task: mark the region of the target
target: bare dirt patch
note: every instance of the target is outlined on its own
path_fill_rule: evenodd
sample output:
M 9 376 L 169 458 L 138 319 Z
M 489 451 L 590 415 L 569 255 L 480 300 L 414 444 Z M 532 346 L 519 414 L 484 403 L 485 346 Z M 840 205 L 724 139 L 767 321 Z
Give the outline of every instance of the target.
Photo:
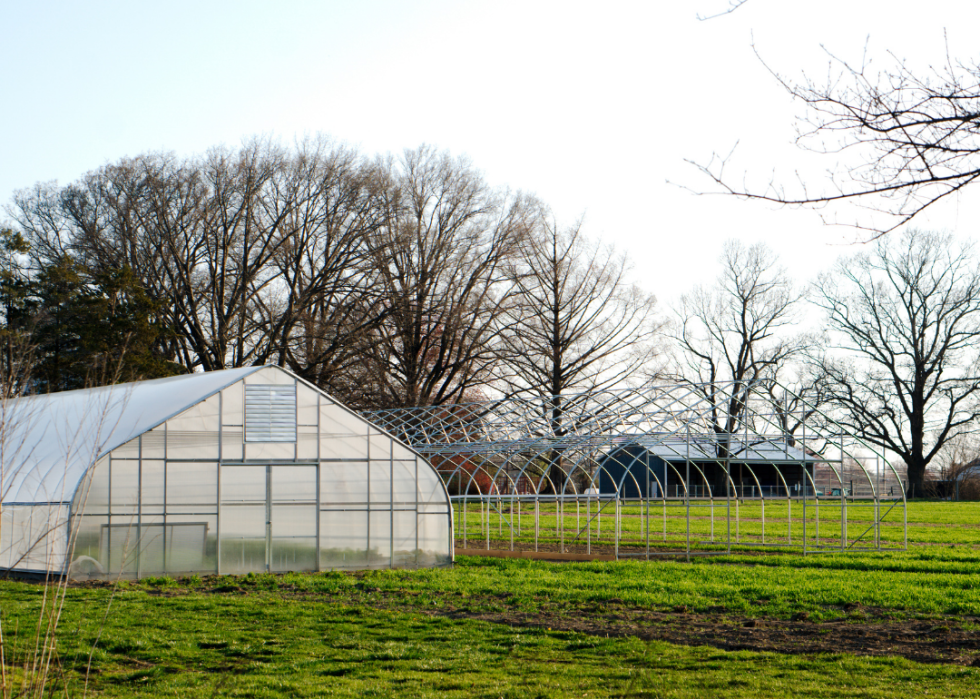
M 791 620 L 729 616 L 721 612 L 656 612 L 622 607 L 601 609 L 586 613 L 579 609 L 574 616 L 556 610 L 535 613 L 515 612 L 472 613 L 464 609 L 442 609 L 426 613 L 459 618 L 473 618 L 520 627 L 546 628 L 606 637 L 632 636 L 646 640 L 658 640 L 685 645 L 706 645 L 726 650 L 747 650 L 797 654 L 840 653 L 868 656 L 899 656 L 918 662 L 980 665 L 980 634 L 976 619 L 876 620 L 859 608 L 853 608 L 851 618 L 828 621 L 810 621 L 804 613 Z
M 792 654 L 843 653 L 862 656 L 896 656 L 923 663 L 943 663 L 980 666 L 980 617 L 953 617 L 917 619 L 896 618 L 894 610 L 877 609 L 854 604 L 832 610 L 838 618 L 827 620 L 812 619 L 803 611 L 788 619 L 735 614 L 720 606 L 698 611 L 680 607 L 665 611 L 634 608 L 615 600 L 589 607 L 567 606 L 540 598 L 535 611 L 522 610 L 511 594 L 484 596 L 380 589 L 362 574 L 354 574 L 360 580 L 354 589 L 338 593 L 313 592 L 280 582 L 274 589 L 261 590 L 247 585 L 212 584 L 209 578 L 195 588 L 180 587 L 144 590 L 150 595 L 167 597 L 198 592 L 235 595 L 270 594 L 291 598 L 458 619 L 474 619 L 521 628 L 542 628 L 580 633 L 598 637 L 632 637 L 692 646 L 710 646 L 725 650 L 746 650 Z M 106 582 L 73 583 L 82 588 L 112 587 Z

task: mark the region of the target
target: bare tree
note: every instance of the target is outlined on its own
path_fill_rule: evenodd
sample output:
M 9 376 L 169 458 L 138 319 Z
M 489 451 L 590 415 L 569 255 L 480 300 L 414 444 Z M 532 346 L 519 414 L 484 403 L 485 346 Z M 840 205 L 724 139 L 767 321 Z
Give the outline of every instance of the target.
M 343 391 L 355 403 L 370 406 L 452 402 L 491 377 L 499 331 L 494 319 L 507 300 L 503 261 L 516 250 L 526 228 L 527 199 L 490 188 L 468 163 L 425 148 L 407 153 L 398 164 L 390 159 L 367 163 L 353 151 L 315 138 L 290 151 L 258 139 L 234 151 L 216 148 L 202 158 L 181 160 L 169 155 L 146 155 L 102 168 L 69 187 L 40 186 L 18 194 L 10 211 L 30 244 L 37 268 L 69 256 L 93 271 L 131 267 L 150 296 L 160 302 L 171 332 L 159 352 L 191 369 L 211 370 L 267 362 L 282 364 L 324 387 Z
M 831 55 L 833 70 L 824 83 L 804 77 L 800 83 L 771 71 L 782 87 L 795 99 L 806 105 L 806 115 L 798 122 L 797 143 L 803 149 L 823 154 L 846 155 L 851 159 L 831 177 L 826 189 L 812 191 L 804 182 L 790 192 L 778 180 L 756 190 L 734 182 L 725 172 L 726 157 L 714 157 L 708 164 L 694 164 L 731 195 L 783 204 L 820 206 L 851 200 L 885 216 L 884 222 L 856 221 L 855 226 L 880 234 L 894 230 L 940 200 L 958 192 L 980 178 L 980 62 L 953 61 L 947 54 L 944 66 L 919 74 L 895 57 L 891 67 L 874 73 L 866 56 L 859 66 Z
M 962 433 L 946 441 L 942 448 L 933 459 L 933 471 L 940 480 L 952 480 L 964 472 L 970 467 L 975 466 L 980 456 L 980 435 L 972 432 Z
M 762 381 L 762 390 L 769 398 L 768 403 L 774 414 L 766 419 L 773 420 L 789 446 L 795 446 L 798 432 L 807 424 L 814 425 L 826 424 L 826 418 L 822 410 L 828 402 L 831 394 L 828 376 L 822 364 L 803 357 L 801 362 L 798 357 L 794 360 L 772 368 L 770 376 Z M 816 338 L 804 335 L 797 339 L 801 353 L 820 344 Z M 764 431 L 767 426 L 759 425 L 757 429 Z
M 545 428 L 557 437 L 567 434 L 564 400 L 569 391 L 595 391 L 607 389 L 636 375 L 652 358 L 656 336 L 662 327 L 655 317 L 655 298 L 627 280 L 628 266 L 625 256 L 618 255 L 610 248 L 602 248 L 584 237 L 580 223 L 563 230 L 544 212 L 510 266 L 512 301 L 501 316 L 504 353 L 500 364 L 502 384 L 512 392 L 529 391 L 549 401 L 550 421 Z M 565 480 L 560 454 L 551 454 L 549 481 L 556 488 Z
M 629 268 L 625 257 L 591 242 L 582 234 L 581 223 L 564 230 L 543 215 L 533 234 L 527 239 L 510 267 L 512 301 L 501 318 L 508 331 L 503 336 L 507 350 L 503 364 L 509 369 L 501 378 L 514 391 L 526 390 L 548 398 L 559 397 L 571 390 L 593 391 L 605 389 L 633 376 L 652 358 L 652 342 L 663 325 L 655 319 L 655 298 L 627 280 Z
M 382 164 L 389 180 L 382 224 L 371 238 L 378 290 L 389 310 L 372 346 L 369 364 L 378 406 L 435 405 L 459 400 L 468 391 L 487 382 L 497 357 L 500 330 L 496 319 L 506 304 L 504 263 L 518 248 L 526 234 L 528 203 L 523 196 L 512 197 L 489 187 L 468 162 L 425 147 L 406 152 L 400 162 Z
M 363 360 L 368 341 L 385 314 L 384 298 L 375 290 L 376 277 L 368 241 L 383 221 L 379 180 L 373 167 L 366 166 L 356 152 L 321 139 L 305 142 L 274 179 L 274 206 L 283 208 L 282 242 L 268 261 L 273 281 L 257 299 L 260 333 L 254 363 L 276 362 L 322 387 L 347 392 L 357 389 L 347 378 Z
M 200 201 L 188 220 L 183 206 L 171 207 L 170 182 L 155 183 L 160 188 L 152 193 L 151 221 L 163 247 L 164 273 L 171 289 L 186 348 L 188 364 L 201 366 L 206 371 L 253 364 L 257 346 L 256 335 L 260 333 L 256 304 L 262 293 L 271 286 L 273 278 L 270 262 L 289 238 L 283 224 L 296 201 L 279 201 L 274 185 L 277 173 L 284 167 L 285 155 L 280 149 L 256 140 L 235 153 L 214 149 L 196 169 L 188 191 Z
M 176 337 L 176 350 L 182 365 L 210 370 L 247 364 L 253 352 L 255 298 L 269 284 L 268 261 L 282 240 L 279 229 L 282 219 L 271 218 L 268 186 L 284 155 L 269 145 L 254 141 L 237 153 L 215 149 L 203 160 L 182 162 L 168 156 L 145 156 L 103 169 L 60 191 L 41 188 L 17 195 L 12 213 L 31 243 L 38 267 L 69 253 L 95 272 L 131 263 L 145 289 L 165 304 Z
M 682 298 L 675 335 L 679 350 L 677 370 L 681 378 L 690 383 L 708 403 L 710 428 L 717 436 L 718 458 L 725 458 L 731 446 L 731 436 L 739 431 L 752 393 L 763 388 L 773 380 L 778 370 L 801 353 L 804 343 L 800 338 L 791 336 L 788 329 L 797 321 L 796 308 L 801 297 L 771 251 L 760 243 L 747 247 L 736 241 L 729 241 L 724 248 L 722 273 L 714 288 L 699 288 Z M 724 474 L 719 473 L 715 488 L 725 489 Z
M 170 155 L 156 155 L 124 160 L 104 167 L 63 188 L 48 184 L 17 192 L 8 211 L 15 219 L 28 242 L 33 272 L 38 272 L 54 264 L 75 260 L 93 275 L 129 268 L 133 270 L 141 286 L 163 311 L 162 325 L 176 329 L 180 327 L 172 297 L 174 292 L 165 274 L 164 257 L 166 249 L 147 227 L 150 192 L 154 184 L 167 180 L 174 180 L 173 196 L 181 189 L 175 182 L 190 180 L 186 169 Z M 177 333 L 161 335 L 156 351 L 163 359 L 185 361 L 179 350 L 183 343 Z
M 352 335 L 360 333 L 380 315 L 378 299 L 368 303 L 366 235 L 381 219 L 372 172 L 355 152 L 319 138 L 304 142 L 291 152 L 265 141 L 251 141 L 236 151 L 213 149 L 206 157 L 182 161 L 168 155 L 148 155 L 107 166 L 62 189 L 43 185 L 16 195 L 11 212 L 30 243 L 36 269 L 70 254 L 93 272 L 132 267 L 145 291 L 159 303 L 173 332 L 165 337 L 158 351 L 190 368 L 215 369 L 274 361 L 320 383 L 351 362 Z
M 815 302 L 826 311 L 829 323 L 838 338 L 837 348 L 849 354 L 843 358 L 826 358 L 822 364 L 831 380 L 830 402 L 840 410 L 839 422 L 868 442 L 897 454 L 908 466 L 909 487 L 921 494 L 926 468 L 947 442 L 974 428 L 980 409 L 980 267 L 970 245 L 956 245 L 949 235 L 908 230 L 899 239 L 880 239 L 873 251 L 840 261 L 833 272 L 820 278 Z
M 696 16 L 699 21 L 705 21 L 731 14 L 749 1 L 747 0 L 729 0 L 728 6 L 724 9 L 705 16 L 698 13 Z

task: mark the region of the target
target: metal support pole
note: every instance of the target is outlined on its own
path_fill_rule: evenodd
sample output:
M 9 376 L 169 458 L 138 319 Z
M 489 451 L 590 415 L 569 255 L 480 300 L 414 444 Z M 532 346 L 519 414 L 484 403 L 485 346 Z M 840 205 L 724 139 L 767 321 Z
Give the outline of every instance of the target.
M 539 535 L 540 517 L 539 496 L 536 492 L 534 501 L 535 507 L 534 520 L 535 524 L 534 535 L 534 549 L 536 553 L 539 549 Z
M 510 521 L 509 525 L 510 531 L 510 550 L 514 552 L 515 548 L 515 494 L 511 493 L 510 514 Z
M 561 503 L 557 494 L 556 493 L 555 497 L 556 529 L 556 538 L 559 542 L 560 552 L 563 552 L 562 523 L 562 510 Z
M 792 497 L 791 493 L 788 493 L 787 502 L 787 544 L 791 546 L 791 534 L 792 516 L 791 511 L 792 501 Z
M 726 453 L 724 465 L 725 473 L 726 515 L 726 552 L 731 555 L 731 546 L 732 542 L 731 531 L 732 495 L 731 490 L 732 490 L 730 474 L 730 449 L 726 449 Z M 738 534 L 738 519 L 737 498 L 736 501 L 736 538 Z
M 800 401 L 800 448 L 803 453 L 803 556 L 806 557 L 806 501 L 810 499 L 806 489 L 810 488 L 807 484 L 806 457 L 806 419 L 806 407 L 801 396 Z M 816 485 L 814 481 L 813 497 L 817 498 Z M 789 439 L 789 435 L 785 436 Z
M 690 494 L 690 426 L 688 423 L 687 428 L 687 457 L 685 463 L 685 494 L 686 516 L 686 561 L 690 562 L 691 543 L 690 538 L 691 533 Z
M 805 446 L 806 442 L 806 427 L 805 423 L 806 411 L 806 407 L 801 395 L 800 399 L 801 411 L 801 417 L 800 421 L 801 433 L 802 468 L 803 491 L 803 556 L 807 556 L 807 505 L 808 495 L 806 454 L 807 454 Z M 816 497 L 815 491 L 813 496 Z
M 646 516 L 646 559 L 650 561 L 650 483 L 650 478 L 649 467 L 647 471 Z
M 841 496 L 841 528 L 840 549 L 842 552 L 846 550 L 847 529 L 846 491 L 843 478 L 844 472 L 844 460 L 843 433 L 840 433 L 840 440 L 841 468 L 840 486 Z
M 564 494 L 562 494 L 558 503 L 558 522 L 560 545 L 560 552 L 565 554 L 565 521 Z
M 713 494 L 709 487 L 708 491 L 708 496 L 710 512 L 710 541 L 714 544 L 715 538 L 714 515 L 714 511 Z
M 587 554 L 591 554 L 591 493 L 590 491 L 586 500 L 586 534 Z M 589 490 L 591 491 L 591 486 Z
M 620 499 L 617 493 L 615 504 L 614 540 L 614 555 L 617 560 L 619 559 L 620 529 L 621 510 L 620 509 Z

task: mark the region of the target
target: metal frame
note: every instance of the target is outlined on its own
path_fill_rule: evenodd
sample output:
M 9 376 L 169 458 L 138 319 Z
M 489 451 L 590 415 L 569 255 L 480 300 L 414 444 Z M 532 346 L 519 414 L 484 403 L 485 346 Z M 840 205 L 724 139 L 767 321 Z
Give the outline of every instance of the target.
M 636 388 L 549 397 L 513 397 L 494 401 L 367 412 L 367 418 L 424 455 L 438 469 L 451 493 L 457 551 L 501 551 L 624 558 L 726 554 L 741 550 L 790 550 L 808 553 L 907 549 L 906 499 L 902 477 L 884 456 L 804 400 L 794 397 L 797 413 L 786 416 L 787 401 L 778 404 L 762 384 L 660 384 Z M 744 406 L 737 428 L 729 433 L 716 429 L 717 395 L 737 395 Z M 789 434 L 781 425 L 798 421 L 799 428 Z

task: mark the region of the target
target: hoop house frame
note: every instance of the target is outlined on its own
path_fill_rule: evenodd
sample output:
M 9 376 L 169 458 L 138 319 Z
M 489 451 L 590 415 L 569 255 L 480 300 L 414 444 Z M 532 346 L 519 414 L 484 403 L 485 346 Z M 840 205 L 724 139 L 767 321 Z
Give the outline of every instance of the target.
M 454 509 L 456 552 L 512 556 L 574 558 L 646 558 L 726 554 L 742 550 L 784 550 L 804 553 L 903 550 L 907 548 L 906 496 L 902 479 L 883 454 L 846 431 L 828 415 L 786 390 L 786 401 L 774 401 L 772 386 L 666 384 L 565 396 L 517 398 L 461 404 L 368 412 L 370 419 L 423 454 L 444 478 Z M 742 396 L 737 430 L 720 431 L 716 404 L 709 398 L 720 393 Z

